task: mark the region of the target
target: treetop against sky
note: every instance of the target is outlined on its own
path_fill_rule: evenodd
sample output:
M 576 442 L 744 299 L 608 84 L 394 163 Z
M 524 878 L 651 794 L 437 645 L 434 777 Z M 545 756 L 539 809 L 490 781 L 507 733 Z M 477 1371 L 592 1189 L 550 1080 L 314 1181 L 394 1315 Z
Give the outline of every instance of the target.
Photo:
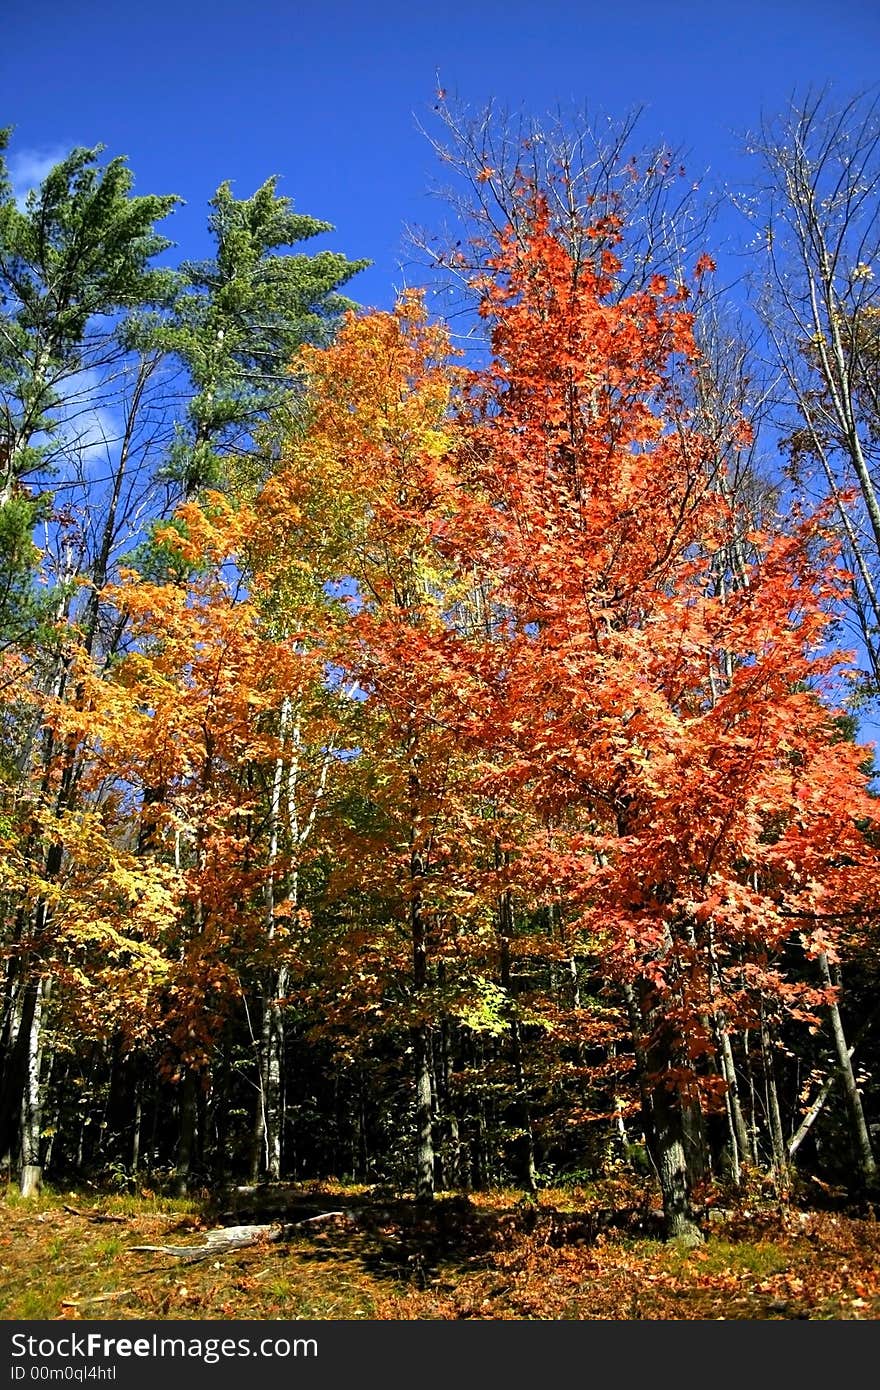
M 444 176 L 418 124 L 438 134 L 432 110 L 438 79 L 451 98 L 480 108 L 487 100 L 532 114 L 585 106 L 616 119 L 636 105 L 646 107 L 637 135 L 639 145 L 664 140 L 684 153 L 689 176 L 722 184 L 737 177 L 743 133 L 765 113 L 781 111 L 793 89 L 830 82 L 851 92 L 876 80 L 880 11 L 868 0 L 833 7 L 810 0 L 749 0 L 719 8 L 684 0 L 660 6 L 637 0 L 620 9 L 592 0 L 505 1 L 439 13 L 394 0 L 365 5 L 343 0 L 311 6 L 276 0 L 246 6 L 238 0 L 130 7 L 99 0 L 83 7 L 52 0 L 36 9 L 24 0 L 8 0 L 3 9 L 0 73 L 4 122 L 15 123 L 13 171 L 24 188 L 73 146 L 106 143 L 108 155 L 128 155 L 139 193 L 174 191 L 187 201 L 165 228 L 183 255 L 202 254 L 206 203 L 223 180 L 232 180 L 237 197 L 248 197 L 271 173 L 281 175 L 280 192 L 336 227 L 330 245 L 373 262 L 353 291 L 362 303 L 390 309 L 396 289 L 424 278 L 401 234 L 405 223 L 436 224 L 443 213 L 429 192 Z

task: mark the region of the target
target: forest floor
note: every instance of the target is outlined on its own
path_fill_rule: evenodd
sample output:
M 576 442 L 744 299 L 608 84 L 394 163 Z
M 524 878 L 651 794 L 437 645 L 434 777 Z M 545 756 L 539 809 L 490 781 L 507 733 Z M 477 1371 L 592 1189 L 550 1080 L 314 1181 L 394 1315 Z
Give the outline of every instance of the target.
M 543 1190 L 533 1202 L 511 1191 L 438 1198 L 428 1210 L 381 1190 L 317 1183 L 260 1189 L 235 1198 L 232 1210 L 207 1196 L 177 1201 L 143 1189 L 136 1195 L 112 1195 L 89 1188 L 22 1199 L 13 1188 L 0 1198 L 0 1317 L 7 1319 L 504 1319 L 880 1319 L 880 1223 L 871 1215 L 757 1204 L 707 1212 L 705 1245 L 689 1251 L 659 1240 L 657 1213 L 641 1204 L 633 1186 L 621 1178 L 574 1190 Z M 207 1230 L 224 1225 L 279 1219 L 288 1224 L 331 1210 L 344 1216 L 301 1227 L 274 1244 L 265 1243 L 191 1262 L 129 1249 L 134 1245 L 197 1245 Z

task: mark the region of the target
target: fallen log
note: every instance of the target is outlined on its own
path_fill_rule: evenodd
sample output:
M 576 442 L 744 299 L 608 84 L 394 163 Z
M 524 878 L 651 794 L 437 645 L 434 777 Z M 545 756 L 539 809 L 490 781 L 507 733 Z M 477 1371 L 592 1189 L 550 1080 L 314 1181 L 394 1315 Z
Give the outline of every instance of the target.
M 192 1263 L 252 1246 L 261 1243 L 276 1243 L 305 1228 L 336 1224 L 343 1226 L 355 1225 L 354 1218 L 340 1210 L 320 1214 L 288 1225 L 277 1223 L 223 1227 L 207 1232 L 203 1244 L 194 1246 L 182 1246 L 147 1244 L 128 1247 L 130 1252 L 146 1252 L 164 1254 L 187 1263 Z
M 247 1247 L 263 1241 L 275 1242 L 281 1238 L 283 1227 L 270 1224 L 221 1228 L 207 1232 L 204 1244 L 197 1246 L 180 1246 L 149 1244 L 129 1247 L 131 1252 L 152 1252 L 164 1254 L 188 1262 L 195 1262 L 216 1255 Z

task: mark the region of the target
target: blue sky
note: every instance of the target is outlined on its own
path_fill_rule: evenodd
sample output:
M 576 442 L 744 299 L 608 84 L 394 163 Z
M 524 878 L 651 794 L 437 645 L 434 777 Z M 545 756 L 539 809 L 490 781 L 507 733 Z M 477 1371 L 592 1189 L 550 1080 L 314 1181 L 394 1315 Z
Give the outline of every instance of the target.
M 376 263 L 352 284 L 351 293 L 364 304 L 387 308 L 402 280 L 404 222 L 438 223 L 442 210 L 427 191 L 440 170 L 416 122 L 430 124 L 437 71 L 446 90 L 478 107 L 490 98 L 537 115 L 569 103 L 618 116 L 637 103 L 647 104 L 642 133 L 689 149 L 688 169 L 721 182 L 737 177 L 740 136 L 762 113 L 781 110 L 794 87 L 829 82 L 848 93 L 880 77 L 880 6 L 870 0 L 852 0 L 844 7 L 814 0 L 741 0 L 735 4 L 535 0 L 485 0 L 479 5 L 419 5 L 398 0 L 299 2 L 295 0 L 153 0 L 140 6 L 112 0 L 4 0 L 0 34 L 0 123 L 16 126 L 12 149 L 23 175 L 76 144 L 106 143 L 108 154 L 127 154 L 140 192 L 179 192 L 188 204 L 164 225 L 186 256 L 206 252 L 205 203 L 226 177 L 243 197 L 274 172 L 299 210 L 332 221 L 338 230 L 321 243 Z

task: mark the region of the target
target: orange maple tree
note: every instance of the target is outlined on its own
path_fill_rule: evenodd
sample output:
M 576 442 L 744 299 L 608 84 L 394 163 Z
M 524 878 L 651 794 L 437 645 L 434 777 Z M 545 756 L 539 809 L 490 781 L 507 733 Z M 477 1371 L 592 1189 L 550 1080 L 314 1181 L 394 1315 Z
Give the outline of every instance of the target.
M 561 898 L 579 935 L 581 952 L 599 962 L 599 975 L 625 999 L 647 1140 L 661 1181 L 668 1230 L 693 1234 L 684 1130 L 688 1111 L 722 1101 L 734 1078 L 713 1064 L 720 1036 L 757 1023 L 766 1008 L 809 1020 L 834 996 L 818 971 L 792 967 L 792 944 L 800 943 L 799 962 L 838 951 L 848 923 L 875 903 L 876 851 L 867 832 L 878 818 L 862 767 L 865 752 L 839 738 L 832 681 L 840 659 L 825 645 L 841 579 L 817 518 L 749 539 L 748 559 L 732 560 L 735 521 L 721 459 L 688 414 L 685 385 L 698 360 L 685 290 L 656 277 L 645 291 L 611 301 L 617 262 L 610 251 L 578 256 L 554 234 L 545 203 L 534 197 L 529 232 L 503 235 L 480 308 L 490 327 L 493 361 L 472 380 L 472 417 L 458 449 L 459 508 L 435 524 L 461 573 L 480 572 L 490 616 L 484 648 L 470 667 L 491 689 L 482 726 L 468 729 L 485 752 L 481 789 L 503 803 L 530 808 L 540 829 L 517 848 L 516 876 L 537 902 Z

